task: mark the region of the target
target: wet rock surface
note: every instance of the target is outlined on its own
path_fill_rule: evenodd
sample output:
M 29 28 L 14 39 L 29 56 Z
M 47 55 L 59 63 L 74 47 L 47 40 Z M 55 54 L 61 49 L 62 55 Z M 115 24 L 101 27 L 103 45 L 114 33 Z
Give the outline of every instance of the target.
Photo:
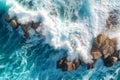
M 36 33 L 36 29 L 40 26 L 40 22 L 36 22 L 32 21 L 25 24 L 21 24 L 17 21 L 17 17 L 14 17 L 10 19 L 9 15 L 7 15 L 5 19 L 6 22 L 10 23 L 10 25 L 11 25 L 13 29 L 15 29 L 19 27 L 21 27 L 24 33 L 24 37 L 27 38 L 29 37 L 29 31 L 28 33 L 29 28 L 31 28 L 35 30 Z
M 80 65 L 86 65 L 88 69 L 94 68 L 93 67 L 93 63 L 91 63 L 85 64 L 82 60 L 78 59 L 76 59 L 73 61 L 71 61 L 67 60 L 67 57 L 63 57 L 65 58 L 61 58 L 61 59 L 57 61 L 57 68 L 59 68 L 63 71 L 69 71 L 77 69 Z
M 63 58 L 59 60 L 58 60 L 57 64 L 57 68 L 61 68 L 63 72 L 64 71 L 70 71 L 76 69 L 80 64 L 80 62 L 76 63 L 71 61 L 68 61 L 66 57 Z
M 114 38 L 110 39 L 110 38 L 103 34 L 100 34 L 96 37 L 95 37 L 91 50 L 91 54 L 93 58 L 93 63 L 88 63 L 86 64 L 88 68 L 89 69 L 93 68 L 96 61 L 98 59 L 101 57 L 102 57 L 103 61 L 105 66 L 109 67 L 114 65 L 120 58 L 120 53 L 119 49 L 118 51 L 116 50 L 117 40 Z M 24 37 L 27 38 L 29 37 L 29 31 L 28 33 L 29 28 L 31 28 L 35 30 L 36 33 L 36 29 L 40 26 L 40 22 L 35 22 L 31 21 L 31 22 L 25 24 L 21 24 L 17 21 L 17 17 L 14 17 L 10 19 L 9 16 L 6 16 L 5 21 L 9 23 L 11 24 L 9 25 L 11 25 L 13 29 L 15 29 L 19 27 L 21 27 L 24 33 Z M 73 61 L 71 61 L 67 60 L 67 57 L 65 57 L 57 61 L 57 68 L 59 68 L 63 71 L 69 71 L 77 69 L 79 66 L 85 64 L 84 61 L 80 60 L 81 59 L 76 59 Z M 116 23 L 112 21 L 110 23 L 113 25 L 117 24 Z M 113 14 L 111 17 L 114 18 Z M 111 19 L 109 18 L 108 20 L 110 21 Z
M 103 34 L 99 34 L 94 40 L 93 45 L 91 51 L 91 55 L 92 55 L 94 60 L 95 60 L 102 56 L 103 58 L 107 58 L 107 57 L 115 52 L 116 46 L 116 39 L 111 39 L 109 38 Z
M 100 34 L 96 37 L 95 37 L 92 48 L 91 49 L 91 54 L 93 58 L 93 61 L 95 62 L 86 64 L 88 68 L 89 69 L 94 68 L 94 65 L 97 60 L 101 57 L 102 57 L 104 64 L 106 67 L 110 67 L 114 65 L 120 58 L 120 51 L 118 50 L 117 52 L 116 47 L 117 40 L 114 38 L 110 39 L 110 38 L 103 34 Z M 68 61 L 66 57 L 64 58 L 63 58 L 59 60 L 58 60 L 57 64 L 57 68 L 63 69 L 61 70 L 63 71 L 70 71 L 78 68 L 80 65 L 85 64 L 83 60 L 82 62 L 80 59 L 73 61 Z
M 104 63 L 105 66 L 110 67 L 114 65 L 119 59 L 120 61 L 120 50 L 116 50 L 114 53 L 106 58 L 103 59 Z

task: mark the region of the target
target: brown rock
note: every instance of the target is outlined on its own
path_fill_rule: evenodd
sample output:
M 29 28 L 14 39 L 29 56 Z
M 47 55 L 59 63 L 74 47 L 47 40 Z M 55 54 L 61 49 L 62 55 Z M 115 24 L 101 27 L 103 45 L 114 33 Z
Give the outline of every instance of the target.
M 115 57 L 116 45 L 116 39 L 115 38 L 111 39 L 104 35 L 105 34 L 100 34 L 95 38 L 91 51 L 91 55 L 93 56 L 93 60 L 95 61 L 100 57 L 102 56 L 105 66 L 109 67 L 113 65 L 118 61 L 118 57 L 116 55 Z
M 63 71 L 69 71 L 77 69 L 79 66 L 85 64 L 85 63 L 80 60 L 81 59 L 76 59 L 73 61 L 68 61 L 66 57 L 63 58 L 57 61 L 57 68 L 59 68 Z M 94 63 L 89 63 L 87 64 L 86 64 L 88 68 L 89 69 L 93 68 L 94 67 Z
M 96 60 L 100 57 L 102 56 L 102 55 L 99 49 L 95 49 L 93 52 L 93 49 L 91 53 L 92 55 L 94 60 Z
M 57 62 L 57 68 L 59 68 L 63 71 L 70 71 L 76 69 L 77 69 L 81 62 L 75 62 L 69 61 L 65 58 L 67 57 L 65 57 L 61 59 Z
M 22 29 L 24 33 L 24 37 L 27 39 L 29 36 L 28 30 L 31 26 L 31 23 L 27 23 L 29 24 L 25 24 L 21 25 Z
M 28 29 L 31 28 L 33 28 L 36 32 L 37 27 L 38 28 L 40 24 L 40 22 L 36 22 L 35 24 L 33 21 L 26 24 L 23 24 L 22 27 L 22 29 L 24 33 L 24 37 L 27 38 L 29 37 Z
M 93 60 L 97 60 L 99 57 L 103 56 L 103 58 L 107 58 L 107 57 L 115 52 L 116 44 L 116 39 L 110 39 L 106 36 L 103 34 L 99 34 L 94 40 L 93 45 L 91 51 L 91 55 L 93 56 Z
M 19 25 L 20 25 L 24 33 L 24 37 L 27 38 L 29 37 L 28 29 L 31 28 L 33 28 L 37 34 L 36 29 L 39 27 L 40 23 L 41 22 L 32 22 L 34 21 L 24 24 L 19 24 L 17 20 L 17 17 L 15 17 L 11 19 L 10 18 L 8 14 L 5 19 L 6 22 L 9 22 L 13 29 L 15 29 L 19 27 Z
M 14 29 L 18 28 L 19 24 L 16 17 L 15 16 L 12 20 L 11 18 L 10 24 L 13 28 Z
M 116 40 L 115 38 L 111 39 L 106 36 L 103 34 L 99 34 L 94 40 L 93 45 L 91 50 L 91 54 L 93 58 L 93 61 L 95 62 L 86 64 L 87 66 L 89 70 L 90 69 L 93 68 L 95 63 L 97 59 L 101 57 L 103 58 L 103 63 L 104 61 L 105 66 L 109 67 L 115 64 L 120 58 L 119 55 L 120 57 L 120 51 L 116 51 Z M 57 62 L 57 68 L 61 68 L 63 72 L 64 71 L 68 71 L 72 70 L 77 69 L 80 65 L 85 64 L 85 63 L 80 60 L 81 59 L 76 59 L 72 62 L 73 61 L 69 61 L 65 58 L 67 57 L 65 57 L 61 59 Z
M 116 63 L 118 60 L 118 58 L 114 56 L 111 58 L 113 58 L 113 62 Z

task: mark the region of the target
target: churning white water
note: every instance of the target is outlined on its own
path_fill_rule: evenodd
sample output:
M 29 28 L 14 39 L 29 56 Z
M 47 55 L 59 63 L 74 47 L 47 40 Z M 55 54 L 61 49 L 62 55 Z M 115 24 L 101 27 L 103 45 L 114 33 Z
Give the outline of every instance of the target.
M 16 1 L 14 0 L 13 1 L 9 0 L 7 2 L 8 6 L 12 4 L 11 9 L 10 7 L 8 15 L 9 14 L 11 18 L 15 16 L 17 16 L 19 22 L 22 24 L 29 23 L 27 22 L 33 21 L 35 22 L 40 21 L 42 22 L 40 26 L 38 27 L 36 31 L 39 33 L 43 32 L 42 33 L 46 38 L 45 42 L 52 46 L 53 46 L 58 49 L 59 49 L 63 48 L 68 50 L 68 59 L 71 60 L 75 59 L 76 58 L 81 58 L 84 62 L 88 63 L 92 62 L 92 58 L 90 54 L 90 49 L 91 49 L 94 37 L 98 35 L 100 33 L 104 33 L 110 37 L 113 38 L 115 37 L 119 39 L 117 40 L 120 40 L 119 37 L 120 34 L 119 27 L 117 29 L 118 31 L 114 30 L 116 31 L 105 30 L 106 20 L 110 14 L 108 13 L 114 9 L 115 9 L 119 11 L 120 10 L 119 5 L 120 7 L 120 1 L 118 0 L 74 0 L 34 0 L 33 3 L 32 8 L 28 7 L 27 1 L 28 2 L 32 0 L 26 0 L 26 4 L 22 5 Z M 119 44 L 120 44 L 118 41 L 118 47 L 120 50 Z

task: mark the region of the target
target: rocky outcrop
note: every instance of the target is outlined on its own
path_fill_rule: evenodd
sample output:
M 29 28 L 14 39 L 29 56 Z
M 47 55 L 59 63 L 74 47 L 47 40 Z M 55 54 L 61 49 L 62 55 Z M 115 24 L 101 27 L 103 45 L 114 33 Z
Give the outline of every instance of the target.
M 17 18 L 18 17 L 14 17 L 10 19 L 9 15 L 7 15 L 5 19 L 6 22 L 10 23 L 10 24 L 14 30 L 15 29 L 18 28 L 20 26 L 22 29 L 24 33 L 24 37 L 27 38 L 29 37 L 28 29 L 30 28 L 34 29 L 37 34 L 36 29 L 39 27 L 40 23 L 41 22 L 34 22 L 32 21 L 28 23 L 24 24 L 22 24 L 18 23 Z
M 91 55 L 92 55 L 94 60 L 95 60 L 102 56 L 103 58 L 107 58 L 107 57 L 115 52 L 116 48 L 116 39 L 109 39 L 108 37 L 103 34 L 99 34 L 94 40 L 93 45 L 91 51 Z
M 16 17 L 15 17 L 10 21 L 10 25 L 14 28 L 12 29 L 15 29 L 19 27 L 19 24 Z
M 17 17 L 13 17 L 11 20 L 8 14 L 5 19 L 6 22 L 10 23 L 10 24 L 14 30 L 15 29 L 18 28 L 19 24 L 17 20 Z
M 68 58 L 65 57 L 57 61 L 57 68 L 61 68 L 62 71 L 70 71 L 78 68 L 80 64 L 81 66 L 82 63 L 80 59 L 79 59 L 76 61 L 70 61 L 66 59 Z
M 116 39 L 115 38 L 111 39 L 104 35 L 105 34 L 100 34 L 95 38 L 91 51 L 91 55 L 93 56 L 93 60 L 95 61 L 100 57 L 104 58 L 103 59 L 103 63 L 104 61 L 105 66 L 109 67 L 113 65 L 117 62 L 118 58 L 115 56 L 113 55 L 115 55 L 116 47 Z
M 115 38 L 111 39 L 103 34 L 99 34 L 94 40 L 91 50 L 91 54 L 93 58 L 94 63 L 93 61 L 93 63 L 86 64 L 88 68 L 89 69 L 93 68 L 96 61 L 98 59 L 101 57 L 102 57 L 103 61 L 105 66 L 109 67 L 113 65 L 118 61 L 120 57 L 119 58 L 120 54 L 120 51 L 116 51 L 116 42 L 117 42 Z M 68 61 L 66 57 L 61 59 L 57 62 L 57 68 L 61 68 L 63 72 L 64 71 L 68 71 L 73 70 L 79 67 L 80 65 L 85 64 L 84 61 L 82 61 L 79 59 L 72 62 L 73 61 Z
M 104 64 L 105 66 L 110 67 L 114 65 L 119 59 L 120 61 L 120 50 L 116 51 L 111 55 L 106 58 L 103 58 Z
M 103 59 L 103 63 L 104 61 L 105 66 L 109 67 L 113 65 L 117 62 L 118 58 L 118 57 L 114 55 L 116 55 L 115 51 L 116 53 L 116 42 L 117 42 L 115 38 L 111 39 L 106 36 L 103 34 L 99 34 L 94 40 L 94 41 L 91 51 L 91 55 L 93 56 L 93 60 L 95 61 L 99 58 L 102 57 Z
M 82 60 L 78 59 L 76 59 L 73 61 L 71 61 L 67 60 L 67 57 L 65 57 L 57 61 L 57 68 L 59 68 L 63 71 L 69 71 L 77 69 L 80 65 L 84 65 L 85 64 Z M 86 64 L 86 65 L 88 68 L 89 69 L 93 68 L 93 63 L 88 63 L 90 64 Z

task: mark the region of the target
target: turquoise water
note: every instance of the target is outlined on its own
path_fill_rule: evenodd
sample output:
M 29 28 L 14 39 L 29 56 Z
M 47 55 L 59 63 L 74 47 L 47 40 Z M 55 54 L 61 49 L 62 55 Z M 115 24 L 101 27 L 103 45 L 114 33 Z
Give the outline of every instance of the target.
M 10 7 L 11 6 L 7 6 L 5 1 L 0 0 L 0 80 L 120 80 L 120 62 L 119 62 L 114 66 L 110 68 L 106 68 L 103 64 L 101 59 L 99 59 L 97 63 L 95 68 L 90 70 L 87 70 L 86 66 L 81 66 L 76 70 L 75 70 L 68 72 L 63 72 L 59 69 L 56 68 L 56 64 L 57 60 L 58 60 L 64 56 L 67 55 L 67 50 L 61 49 L 56 49 L 53 47 L 49 45 L 44 43 L 45 39 L 45 37 L 44 36 L 34 35 L 32 36 L 27 40 L 24 39 L 20 28 L 16 30 L 12 30 L 11 26 L 7 23 L 4 20 L 5 16 L 8 12 L 8 10 Z M 80 11 L 79 16 L 83 17 L 84 16 L 88 16 L 90 17 L 89 3 L 86 3 L 87 0 L 83 0 L 85 1 Z M 60 7 L 62 8 L 60 10 L 64 12 L 64 7 Z M 64 15 L 61 14 L 60 16 L 64 19 Z M 76 19 L 76 16 L 74 16 L 73 21 Z M 62 4 L 58 3 L 59 4 L 62 6 Z

